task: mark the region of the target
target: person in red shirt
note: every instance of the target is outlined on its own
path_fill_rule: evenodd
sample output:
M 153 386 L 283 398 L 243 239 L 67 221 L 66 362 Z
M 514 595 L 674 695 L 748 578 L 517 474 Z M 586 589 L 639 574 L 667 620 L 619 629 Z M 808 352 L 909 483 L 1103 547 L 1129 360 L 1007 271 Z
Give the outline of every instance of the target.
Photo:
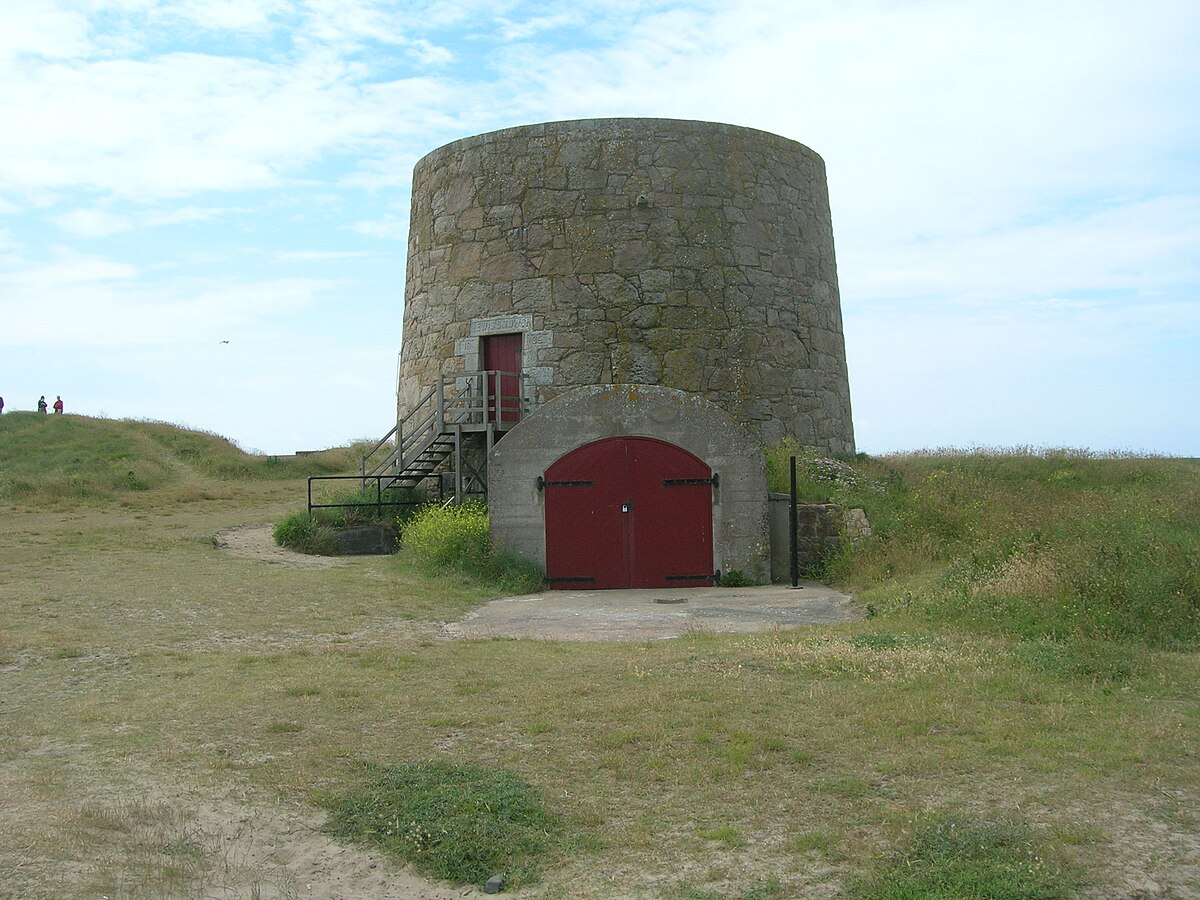
M 55 414 L 62 414 L 64 409 L 64 405 L 61 396 L 57 396 L 55 403 L 53 405 L 53 409 Z

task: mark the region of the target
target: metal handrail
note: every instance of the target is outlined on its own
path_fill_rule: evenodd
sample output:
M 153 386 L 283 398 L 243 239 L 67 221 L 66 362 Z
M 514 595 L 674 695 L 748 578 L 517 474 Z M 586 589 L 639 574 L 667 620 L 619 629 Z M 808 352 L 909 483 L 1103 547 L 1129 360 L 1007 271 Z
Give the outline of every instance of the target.
M 435 388 L 430 388 L 417 402 L 409 413 L 397 421 L 396 425 L 360 459 L 360 475 L 367 477 L 380 471 L 391 462 L 394 451 L 390 452 L 387 459 L 373 467 L 371 471 L 367 472 L 367 462 L 396 435 L 397 437 L 396 445 L 401 445 L 404 426 L 434 394 Z
M 525 374 L 492 370 L 441 375 L 438 380 L 397 423 L 393 429 L 360 459 L 360 477 L 398 477 L 432 446 L 438 435 L 445 433 L 454 426 L 495 424 L 502 429 L 509 423 L 504 420 L 513 412 L 518 420 L 523 417 L 531 405 L 525 394 Z M 368 469 L 368 461 L 394 437 L 396 441 L 388 455 Z M 517 379 L 516 394 L 505 394 L 502 379 Z M 387 475 L 382 474 L 390 467 L 393 471 Z
M 374 479 L 376 484 L 376 498 L 374 502 L 330 503 L 313 503 L 313 482 L 318 481 L 332 481 L 347 480 L 360 481 L 364 480 L 363 475 L 318 476 L 309 476 L 308 481 L 308 514 L 311 520 L 313 509 L 336 508 L 348 508 L 364 506 L 374 506 L 377 510 L 377 514 L 381 515 L 383 507 L 410 506 L 423 505 L 424 501 L 419 500 L 387 501 L 383 499 L 384 488 L 382 482 L 393 477 L 389 475 L 366 476 Z

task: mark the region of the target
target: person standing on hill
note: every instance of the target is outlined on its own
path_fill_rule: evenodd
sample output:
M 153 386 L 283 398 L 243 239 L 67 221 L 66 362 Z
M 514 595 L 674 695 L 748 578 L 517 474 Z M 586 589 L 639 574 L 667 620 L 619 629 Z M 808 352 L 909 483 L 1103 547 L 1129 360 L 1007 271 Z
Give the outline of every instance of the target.
M 39 399 L 37 408 L 39 413 L 44 414 L 47 412 L 48 408 L 46 400 L 43 394 Z
M 61 396 L 59 395 L 53 405 L 53 409 L 55 414 L 62 414 L 64 410 L 64 405 Z
M 2 396 L 0 396 L 0 414 L 3 414 L 4 405 L 4 401 Z

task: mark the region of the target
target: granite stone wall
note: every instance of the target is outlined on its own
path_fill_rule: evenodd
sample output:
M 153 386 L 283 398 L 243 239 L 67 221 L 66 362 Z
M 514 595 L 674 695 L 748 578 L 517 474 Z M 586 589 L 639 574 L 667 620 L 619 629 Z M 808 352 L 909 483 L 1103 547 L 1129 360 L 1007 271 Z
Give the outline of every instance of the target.
M 713 123 L 652 119 L 598 119 L 517 127 L 456 141 L 421 158 L 414 171 L 399 402 L 402 411 L 441 374 L 480 368 L 480 338 L 490 334 L 522 332 L 528 390 L 543 402 L 578 386 L 612 384 L 661 385 L 701 396 L 715 403 L 764 445 L 789 437 L 832 453 L 855 451 L 824 162 L 799 143 L 757 130 Z
M 805 504 L 798 504 L 797 519 L 797 562 L 802 571 L 819 564 L 827 553 L 835 551 L 840 547 L 846 515 L 845 509 L 833 504 Z M 771 580 L 776 583 L 790 582 L 790 497 L 786 494 L 770 493 L 768 505 L 771 555 L 770 566 Z

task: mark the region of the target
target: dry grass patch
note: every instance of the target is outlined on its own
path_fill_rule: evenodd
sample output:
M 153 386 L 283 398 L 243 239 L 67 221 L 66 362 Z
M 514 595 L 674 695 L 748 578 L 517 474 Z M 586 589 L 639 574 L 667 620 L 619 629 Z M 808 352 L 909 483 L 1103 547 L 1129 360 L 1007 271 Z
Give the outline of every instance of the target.
M 506 769 L 545 799 L 576 839 L 547 850 L 537 891 L 545 897 L 836 897 L 852 877 L 867 878 L 907 845 L 916 823 L 949 811 L 977 822 L 1026 822 L 1052 858 L 1094 873 L 1091 896 L 1121 896 L 1152 882 L 1185 897 L 1200 890 L 1200 660 L 1194 652 L 1075 634 L 1070 640 L 1027 640 L 1009 628 L 974 628 L 969 617 L 931 618 L 930 596 L 947 583 L 929 572 L 875 593 L 879 615 L 864 624 L 619 645 L 440 638 L 438 622 L 452 621 L 488 596 L 487 586 L 427 576 L 391 559 L 351 559 L 346 565 L 319 571 L 272 566 L 218 552 L 212 534 L 242 524 L 268 524 L 303 496 L 303 482 L 183 481 L 122 495 L 122 504 L 15 505 L 0 518 L 0 799 L 9 818 L 0 830 L 0 880 L 18 896 L 193 894 L 213 885 L 236 885 L 247 896 L 254 878 L 286 896 L 290 877 L 265 864 L 269 848 L 293 846 L 294 830 L 262 827 L 253 857 L 230 859 L 227 876 L 216 825 L 197 811 L 241 795 L 253 816 L 274 802 L 311 816 L 374 766 L 395 769 L 423 761 Z M 905 569 L 920 542 L 863 553 L 879 571 Z M 933 535 L 961 524 L 962 510 L 946 500 L 920 524 Z M 1004 563 L 982 582 L 1014 591 L 1021 563 Z M 372 896 L 364 864 L 357 896 Z

